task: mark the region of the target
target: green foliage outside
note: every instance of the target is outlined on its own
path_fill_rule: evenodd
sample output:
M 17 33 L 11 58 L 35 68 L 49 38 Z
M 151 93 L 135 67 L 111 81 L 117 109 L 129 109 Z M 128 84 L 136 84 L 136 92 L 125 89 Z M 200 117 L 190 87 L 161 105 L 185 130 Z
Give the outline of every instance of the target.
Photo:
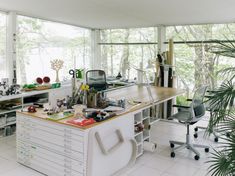
M 41 76 L 48 76 L 52 77 L 52 82 L 56 74 L 50 69 L 50 60 L 57 59 L 62 59 L 66 63 L 62 69 L 60 76 L 60 80 L 72 78 L 68 75 L 68 70 L 76 68 L 84 68 L 89 66 L 90 60 L 90 43 L 91 45 L 90 36 L 90 30 L 72 26 L 52 22 L 39 19 L 22 16 L 18 16 L 17 19 L 18 24 L 17 43 L 17 79 L 19 83 L 31 83 L 36 77 Z
M 176 104 L 179 105 L 187 105 L 188 103 L 186 96 L 182 96 L 184 95 L 180 96 L 177 96 L 176 100 Z
M 176 73 L 180 78 L 178 82 L 178 88 L 189 88 L 189 95 L 191 95 L 194 89 L 195 89 L 201 85 L 209 85 L 210 89 L 213 89 L 222 83 L 224 77 L 216 73 L 220 70 L 232 66 L 235 66 L 235 62 L 231 62 L 231 58 L 224 56 L 220 56 L 207 51 L 213 46 L 213 43 L 207 43 L 203 41 L 218 40 L 226 40 L 226 38 L 234 39 L 235 24 L 210 24 L 208 25 L 171 26 L 166 27 L 166 36 L 167 40 L 171 38 L 175 41 L 180 41 L 180 44 L 174 44 L 174 50 L 175 66 Z M 128 78 L 133 78 L 137 77 L 136 71 L 128 67 L 125 68 L 125 64 L 129 63 L 141 69 L 145 69 L 149 60 L 154 61 L 158 52 L 156 44 L 147 44 L 147 43 L 152 43 L 157 42 L 157 28 L 138 28 L 134 29 L 119 29 L 101 30 L 101 42 L 106 44 L 101 44 L 102 58 L 102 68 L 105 69 L 108 74 L 116 76 L 119 71 Z M 146 44 L 133 44 L 136 43 L 142 43 L 146 43 Z M 192 43 L 183 43 L 190 41 Z M 182 82 L 180 79 L 183 79 L 184 85 Z

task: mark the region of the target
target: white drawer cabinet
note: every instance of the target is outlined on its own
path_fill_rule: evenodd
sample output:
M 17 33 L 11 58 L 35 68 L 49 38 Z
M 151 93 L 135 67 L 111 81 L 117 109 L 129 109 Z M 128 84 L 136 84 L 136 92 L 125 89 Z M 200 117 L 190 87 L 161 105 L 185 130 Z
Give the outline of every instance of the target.
M 134 120 L 131 115 L 128 115 L 95 125 L 92 127 L 84 130 L 78 127 L 75 127 L 31 116 L 31 114 L 17 113 L 17 158 L 18 162 L 24 165 L 36 170 L 49 176 L 109 176 L 126 167 L 125 166 L 134 161 L 136 148 L 134 141 L 134 125 L 133 127 Z M 104 149 L 108 149 L 109 153 L 104 153 Z M 100 140 L 96 137 L 99 133 Z
M 25 140 L 29 140 L 35 143 L 39 142 L 41 145 L 41 140 L 44 144 L 45 143 L 52 146 L 56 146 L 64 148 L 70 148 L 75 151 L 78 152 L 82 152 L 83 154 L 83 142 L 81 138 L 78 140 L 70 134 L 66 134 L 63 136 L 58 135 L 53 133 L 49 133 L 49 131 L 46 131 L 42 129 L 36 128 L 33 130 L 28 130 L 26 127 L 26 130 L 19 131 L 19 135 L 21 135 Z
M 57 123 L 29 117 L 22 115 L 17 115 L 17 158 L 18 162 L 39 171 L 44 173 L 50 176 L 79 176 L 85 175 L 86 171 L 86 157 L 87 155 L 84 148 L 85 143 L 84 131 L 68 126 Z

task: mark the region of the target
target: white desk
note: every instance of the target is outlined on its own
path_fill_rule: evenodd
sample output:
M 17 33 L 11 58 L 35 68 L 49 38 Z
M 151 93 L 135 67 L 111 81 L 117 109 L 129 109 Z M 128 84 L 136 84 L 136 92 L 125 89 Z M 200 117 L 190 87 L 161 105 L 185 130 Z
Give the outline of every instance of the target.
M 22 164 L 50 176 L 109 176 L 119 172 L 129 164 L 133 163 L 134 159 L 143 153 L 143 141 L 149 139 L 149 132 L 148 128 L 137 134 L 134 131 L 134 124 L 139 122 L 150 123 L 149 109 L 152 105 L 148 98 L 148 94 L 145 87 L 132 86 L 110 92 L 108 96 L 115 98 L 125 97 L 131 99 L 142 101 L 142 103 L 134 106 L 130 105 L 127 107 L 126 111 L 121 114 L 103 122 L 97 123 L 84 127 L 80 127 L 66 123 L 67 119 L 54 122 L 45 119 L 46 115 L 41 111 L 32 114 L 23 112 L 17 112 L 17 161 Z M 170 99 L 182 93 L 182 91 L 170 88 L 161 88 L 151 87 L 154 99 L 156 104 Z

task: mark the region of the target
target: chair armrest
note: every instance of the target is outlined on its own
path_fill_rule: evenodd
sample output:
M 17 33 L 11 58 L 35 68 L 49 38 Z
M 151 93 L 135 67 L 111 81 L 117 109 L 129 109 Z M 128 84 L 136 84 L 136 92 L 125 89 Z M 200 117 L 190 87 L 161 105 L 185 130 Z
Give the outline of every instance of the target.
M 180 108 L 190 108 L 190 106 L 177 105 L 173 105 L 173 107 Z

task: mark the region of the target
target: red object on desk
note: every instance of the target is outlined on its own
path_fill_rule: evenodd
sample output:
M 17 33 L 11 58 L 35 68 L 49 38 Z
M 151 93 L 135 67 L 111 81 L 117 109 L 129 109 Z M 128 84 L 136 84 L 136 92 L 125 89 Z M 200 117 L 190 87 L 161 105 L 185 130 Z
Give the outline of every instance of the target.
M 91 119 L 74 119 L 66 121 L 68 123 L 81 126 L 86 126 L 92 124 L 96 122 L 93 118 L 89 118 Z
M 34 106 L 29 106 L 28 108 L 28 112 L 33 113 L 37 112 L 36 109 L 36 107 Z

